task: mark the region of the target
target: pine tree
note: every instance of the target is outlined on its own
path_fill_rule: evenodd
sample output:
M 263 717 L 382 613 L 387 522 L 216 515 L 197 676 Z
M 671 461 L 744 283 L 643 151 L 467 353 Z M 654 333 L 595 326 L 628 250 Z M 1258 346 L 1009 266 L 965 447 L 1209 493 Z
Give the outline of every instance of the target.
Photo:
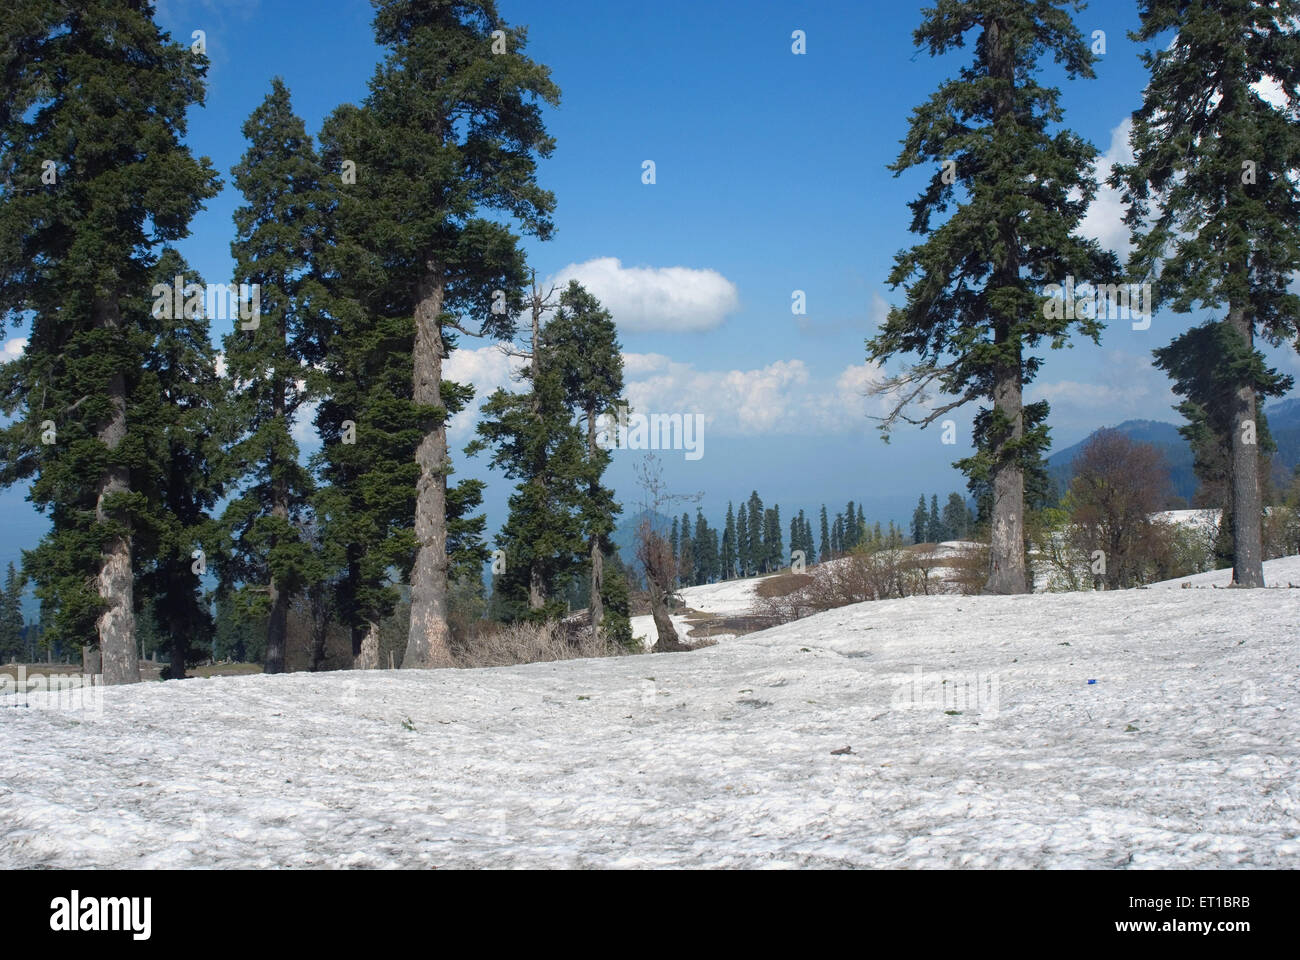
M 921 543 L 925 541 L 925 535 L 927 531 L 927 525 L 928 515 L 926 510 L 924 494 L 919 497 L 918 504 L 913 513 L 911 524 L 911 534 L 913 543 Z
M 952 492 L 949 497 L 943 511 L 943 523 L 949 539 L 964 540 L 968 537 L 968 512 L 960 493 Z
M 410 573 L 410 627 L 403 667 L 425 668 L 450 665 L 448 613 L 449 541 L 446 421 L 451 412 L 442 376 L 443 362 L 456 343 L 448 328 L 467 329 L 493 337 L 509 337 L 527 274 L 518 240 L 498 214 L 508 215 L 526 232 L 549 239 L 554 198 L 536 184 L 536 159 L 550 155 L 554 143 L 545 133 L 538 101 L 556 104 L 559 94 L 546 69 L 523 55 L 527 31 L 507 26 L 491 0 L 473 2 L 377 0 L 374 22 L 376 40 L 386 50 L 361 109 L 341 107 L 332 119 L 340 135 L 336 154 L 343 177 L 353 169 L 356 182 L 338 189 L 340 239 L 350 247 L 354 283 L 368 292 L 370 329 L 381 330 L 389 319 L 413 330 L 408 369 L 412 402 L 419 416 L 415 463 L 414 558 Z M 494 54 L 494 31 L 502 31 L 506 53 Z
M 1174 408 L 1189 422 L 1178 430 L 1192 449 L 1194 470 L 1199 482 L 1198 500 L 1222 508 L 1215 550 L 1217 559 L 1227 565 L 1235 564 L 1237 527 L 1235 498 L 1234 403 L 1240 384 L 1249 382 L 1256 398 L 1285 395 L 1293 386 L 1294 379 L 1266 366 L 1260 351 L 1243 349 L 1243 340 L 1229 324 L 1213 321 L 1188 330 L 1166 347 L 1153 351 L 1157 366 L 1167 372 L 1173 381 L 1173 391 L 1185 399 Z M 1256 469 L 1261 484 L 1265 483 L 1275 446 L 1261 404 L 1256 404 L 1254 417 Z
M 0 663 L 14 662 L 24 654 L 24 618 L 21 605 L 23 586 L 23 580 L 11 561 L 7 568 L 7 573 L 0 595 Z
M 683 513 L 680 519 L 678 559 L 677 565 L 679 582 L 683 587 L 694 583 L 695 566 L 694 559 L 694 550 L 689 517 L 687 513 Z
M 918 166 L 935 169 L 926 189 L 912 205 L 912 231 L 927 239 L 899 255 L 889 280 L 907 290 L 907 305 L 893 309 L 880 333 L 868 341 L 868 359 L 881 363 L 899 354 L 915 354 L 920 362 L 881 387 L 899 390 L 903 399 L 881 423 L 887 433 L 900 419 L 928 426 L 967 401 L 986 400 L 977 454 L 958 463 L 965 472 L 983 471 L 994 492 L 988 591 L 1023 594 L 1026 580 L 1024 541 L 1024 452 L 1045 439 L 1046 426 L 1029 427 L 1023 415 L 1022 390 L 1034 377 L 1042 360 L 1026 353 L 1045 342 L 1054 348 L 1066 346 L 1073 326 L 1096 341 L 1102 326 L 1094 316 L 1068 320 L 1040 291 L 1071 276 L 1107 283 L 1119 270 L 1113 256 L 1075 233 L 1097 188 L 1090 169 L 1097 150 L 1060 125 L 1059 91 L 1036 82 L 1041 60 L 1050 53 L 1068 77 L 1092 77 L 1093 56 L 1061 0 L 988 2 L 984 0 L 955 0 L 927 10 L 914 42 L 937 57 L 964 45 L 975 30 L 974 60 L 914 112 L 894 173 Z M 933 387 L 957 398 L 912 419 L 903 414 L 908 402 Z
M 767 513 L 765 522 L 764 553 L 766 570 L 770 572 L 780 569 L 784 562 L 784 554 L 779 505 L 774 505 Z
M 737 576 L 743 578 L 748 576 L 751 553 L 751 541 L 749 529 L 746 501 L 742 499 L 736 514 L 737 546 Z
M 312 396 L 307 383 L 316 379 L 313 363 L 320 360 L 310 334 L 316 325 L 308 314 L 319 284 L 309 268 L 312 250 L 323 242 L 322 173 L 318 156 L 301 120 L 293 113 L 288 89 L 277 76 L 270 92 L 242 127 L 250 146 L 231 173 L 246 203 L 235 211 L 236 239 L 231 245 L 237 282 L 260 285 L 258 321 L 237 323 L 223 340 L 228 375 L 232 381 L 231 412 L 245 430 L 230 452 L 232 479 L 243 487 L 227 506 L 223 519 L 233 545 L 227 576 L 237 579 L 245 591 L 245 603 L 267 617 L 266 673 L 283 672 L 289 601 L 315 576 L 317 555 L 298 533 L 313 487 L 309 472 L 299 463 L 299 449 L 292 433 L 296 413 Z
M 724 580 L 733 578 L 736 574 L 736 520 L 732 502 L 729 500 L 726 516 L 724 530 L 721 540 L 720 553 L 720 579 Z
M 532 358 L 524 373 L 531 389 L 517 394 L 499 388 L 484 404 L 476 430 L 481 439 L 467 448 L 471 454 L 486 444 L 494 449 L 490 463 L 520 483 L 509 501 L 510 511 L 498 542 L 506 555 L 506 568 L 497 587 L 505 601 L 534 620 L 556 618 L 566 612 L 567 605 L 561 594 L 578 571 L 590 542 L 584 536 L 584 508 L 588 503 L 588 480 L 600 478 L 591 472 L 586 441 L 575 420 L 562 361 L 573 359 L 569 349 L 552 352 L 550 324 L 534 338 Z
M 1142 55 L 1151 74 L 1142 105 L 1133 115 L 1133 164 L 1118 166 L 1112 181 L 1125 187 L 1135 244 L 1129 271 L 1153 284 L 1154 303 L 1184 314 L 1198 308 L 1224 309 L 1221 363 L 1234 377 L 1229 401 L 1233 516 L 1235 521 L 1233 583 L 1240 587 L 1264 587 L 1261 523 L 1263 509 L 1256 423 L 1264 366 L 1254 342 L 1257 335 L 1275 345 L 1300 335 L 1300 297 L 1287 288 L 1300 267 L 1300 203 L 1294 174 L 1300 167 L 1300 127 L 1295 118 L 1300 99 L 1296 76 L 1300 57 L 1300 1 L 1282 0 L 1266 4 L 1213 0 L 1201 3 L 1142 0 L 1137 41 L 1161 39 L 1162 48 Z M 1262 86 L 1275 81 L 1289 103 L 1279 108 L 1266 100 Z M 1163 36 L 1176 29 L 1174 42 L 1164 47 Z
M 594 629 L 602 632 L 604 616 L 604 558 L 613 547 L 609 538 L 615 527 L 614 519 L 621 511 L 612 490 L 601 482 L 612 455 L 598 441 L 598 420 L 620 402 L 623 386 L 623 360 L 613 317 L 591 293 L 572 280 L 560 296 L 559 309 L 547 327 L 546 344 L 564 381 L 567 400 L 586 428 L 585 488 L 581 508 L 581 520 L 588 544 L 589 568 L 589 614 Z
M 843 541 L 845 553 L 856 547 L 859 540 L 856 522 L 856 511 L 854 503 L 851 499 L 847 505 L 844 516 Z
M 135 629 L 133 538 L 145 501 L 130 485 L 131 470 L 142 466 L 139 425 L 128 404 L 147 343 L 149 275 L 159 246 L 187 236 L 189 221 L 205 199 L 215 194 L 218 180 L 206 159 L 195 159 L 183 144 L 188 107 L 202 101 L 206 59 L 172 40 L 151 21 L 152 6 L 128 0 L 89 0 L 85 3 L 26 6 L 0 20 L 0 48 L 5 49 L 5 104 L 0 110 L 0 166 L 5 172 L 0 198 L 0 337 L 6 323 L 26 315 L 32 323 L 24 356 L 4 366 L 0 410 L 13 421 L 0 432 L 0 483 L 7 485 L 34 477 L 29 499 L 51 517 L 52 527 L 29 567 L 48 618 L 47 643 L 98 647 L 106 684 L 140 680 Z
M 764 544 L 765 533 L 763 504 L 756 491 L 752 491 L 747 504 L 748 510 L 749 554 L 747 561 L 746 576 L 753 576 L 760 572 L 765 561 Z
M 844 520 L 842 514 L 837 513 L 832 530 L 832 555 L 839 556 L 845 552 L 844 545 Z
M 824 503 L 820 510 L 820 549 L 818 555 L 818 562 L 825 562 L 830 559 L 833 548 L 830 537 L 827 510 Z
M 669 542 L 673 557 L 678 557 L 680 550 L 680 542 L 679 519 L 673 516 L 671 523 Z
M 950 538 L 941 519 L 938 506 L 937 495 L 932 494 L 929 513 L 927 520 L 927 542 L 940 543 Z
M 216 353 L 211 343 L 209 320 L 200 304 L 190 303 L 182 310 L 150 311 L 152 341 L 142 360 L 130 403 L 140 422 L 137 432 L 145 458 L 130 474 L 131 487 L 142 495 L 147 505 L 137 518 L 135 542 L 137 577 L 135 596 L 143 633 L 153 632 L 171 660 L 164 676 L 170 679 L 183 679 L 187 664 L 211 653 L 213 624 L 209 601 L 203 596 L 202 577 L 210 556 L 219 563 L 227 547 L 211 512 L 224 494 L 222 449 L 233 436 L 234 417 L 225 405 L 226 393 L 217 372 Z M 201 290 L 206 286 L 175 250 L 165 249 L 154 271 L 155 290 L 174 287 L 177 277 Z

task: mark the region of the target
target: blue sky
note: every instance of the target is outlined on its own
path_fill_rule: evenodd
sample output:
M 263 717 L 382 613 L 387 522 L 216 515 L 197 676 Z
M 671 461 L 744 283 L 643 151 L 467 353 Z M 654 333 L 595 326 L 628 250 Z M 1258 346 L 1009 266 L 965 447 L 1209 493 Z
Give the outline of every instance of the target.
M 889 173 L 911 111 L 967 57 L 961 52 L 936 61 L 911 45 L 921 8 L 875 2 L 659 2 L 652 4 L 500 0 L 507 21 L 529 25 L 529 55 L 551 68 L 563 100 L 546 118 L 558 147 L 540 169 L 540 181 L 558 196 L 554 240 L 526 245 L 539 278 L 580 277 L 615 310 L 628 360 L 629 395 L 640 410 L 705 414 L 705 456 L 692 462 L 670 451 L 661 460 L 673 488 L 698 493 L 713 521 L 752 488 L 790 513 L 864 500 L 869 519 L 905 519 L 918 493 L 964 490 L 964 480 L 949 464 L 966 453 L 970 411 L 957 415 L 958 444 L 945 447 L 937 429 L 903 428 L 886 447 L 866 415 L 880 404 L 865 397 L 864 341 L 900 293 L 884 286 L 894 254 L 909 243 L 907 206 L 927 175 Z M 192 110 L 188 142 L 219 169 L 228 185 L 196 218 L 181 251 L 209 282 L 230 278 L 231 215 L 239 200 L 228 173 L 245 148 L 239 127 L 281 74 L 311 133 L 338 103 L 361 100 L 380 53 L 371 40 L 370 4 L 361 0 L 160 0 L 159 20 L 178 40 L 204 29 L 211 65 L 206 106 Z M 1148 331 L 1114 321 L 1100 344 L 1051 353 L 1029 398 L 1050 398 L 1055 447 L 1068 446 L 1097 427 L 1133 418 L 1174 420 L 1166 379 L 1150 367 L 1150 352 L 1201 318 L 1158 313 Z M 1107 47 L 1094 80 L 1062 83 L 1066 122 L 1114 160 L 1124 147 L 1115 130 L 1138 104 L 1145 76 L 1127 32 L 1138 24 L 1134 2 L 1093 2 L 1076 19 L 1085 34 L 1104 29 Z M 466 340 L 450 371 L 487 392 L 509 381 L 507 365 L 495 348 Z M 35 542 L 43 525 L 13 488 L 0 494 L 10 534 L 0 548 L 0 564 Z M 458 472 L 488 477 L 489 530 L 499 528 L 511 483 L 461 456 Z M 1103 197 L 1087 226 L 1106 243 L 1123 244 L 1117 203 Z M 617 452 L 611 477 L 629 509 L 639 500 L 632 471 L 638 452 Z M 1300 372 L 1294 349 L 1270 353 L 1287 372 Z M 457 449 L 470 437 L 472 423 L 461 422 L 451 432 Z M 807 54 L 791 53 L 791 32 L 805 30 Z M 790 312 L 794 290 L 807 294 L 807 316 Z M 642 184 L 644 160 L 655 161 L 656 183 Z

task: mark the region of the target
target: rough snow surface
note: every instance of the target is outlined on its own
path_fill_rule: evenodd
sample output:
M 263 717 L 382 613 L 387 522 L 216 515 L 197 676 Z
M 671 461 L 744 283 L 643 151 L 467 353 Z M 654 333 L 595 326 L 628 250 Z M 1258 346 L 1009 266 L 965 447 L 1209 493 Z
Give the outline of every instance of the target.
M 149 683 L 105 690 L 102 716 L 0 705 L 0 867 L 646 867 L 650 866 L 1103 867 L 1294 867 L 1300 864 L 1300 590 L 1137 590 L 1014 597 L 930 596 L 855 605 L 692 652 L 466 671 L 298 674 Z
M 1300 556 L 1292 556 L 1266 561 L 1263 565 L 1265 587 L 1288 587 L 1291 583 L 1300 588 Z M 1181 588 L 1185 583 L 1197 588 L 1214 587 L 1228 587 L 1232 580 L 1232 568 L 1226 568 L 1152 584 L 1152 588 Z

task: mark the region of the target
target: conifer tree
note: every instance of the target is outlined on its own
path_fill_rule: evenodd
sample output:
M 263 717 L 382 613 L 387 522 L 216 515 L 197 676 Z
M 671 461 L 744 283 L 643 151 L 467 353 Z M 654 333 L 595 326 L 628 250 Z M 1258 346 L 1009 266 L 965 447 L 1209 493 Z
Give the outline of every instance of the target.
M 751 554 L 751 540 L 749 530 L 747 505 L 745 500 L 741 498 L 736 514 L 737 548 L 737 576 L 743 578 L 748 576 Z
M 212 513 L 225 490 L 223 448 L 232 437 L 236 419 L 226 404 L 226 390 L 217 374 L 216 353 L 211 343 L 209 318 L 197 298 L 181 304 L 174 299 L 169 310 L 150 310 L 152 340 L 141 361 L 130 404 L 141 424 L 137 432 L 146 458 L 130 475 L 132 489 L 141 493 L 147 506 L 138 517 L 135 541 L 137 576 L 136 600 L 142 634 L 152 633 L 168 655 L 167 679 L 183 679 L 188 663 L 211 654 L 214 625 L 209 602 L 203 594 L 202 578 L 210 557 L 219 562 L 228 548 Z M 154 270 L 155 292 L 175 288 L 176 278 L 182 278 L 181 288 L 205 289 L 205 285 L 174 248 L 165 249 Z
M 223 340 L 234 417 L 244 430 L 230 452 L 232 481 L 241 486 L 222 517 L 232 540 L 231 559 L 223 574 L 241 584 L 247 608 L 267 623 L 266 673 L 283 672 L 289 600 L 321 573 L 316 570 L 318 556 L 298 533 L 313 487 L 292 432 L 296 412 L 311 399 L 318 353 L 311 333 L 316 325 L 308 313 L 323 296 L 316 275 L 309 269 L 312 251 L 323 243 L 324 201 L 320 160 L 301 120 L 293 113 L 288 89 L 277 76 L 268 95 L 244 124 L 243 133 L 250 145 L 231 174 L 246 203 L 235 211 L 236 239 L 231 244 L 237 283 L 259 285 L 258 319 L 234 324 Z
M 968 513 L 965 503 L 960 494 L 953 492 L 949 496 L 943 511 L 943 523 L 949 539 L 962 540 L 966 539 L 968 535 Z
M 1256 398 L 1285 395 L 1293 386 L 1294 379 L 1266 366 L 1258 350 L 1243 351 L 1240 334 L 1224 322 L 1212 321 L 1186 331 L 1167 346 L 1153 351 L 1157 366 L 1170 374 L 1175 394 L 1186 398 L 1174 408 L 1189 422 L 1178 429 L 1193 451 L 1193 468 L 1199 482 L 1198 499 L 1221 508 L 1219 531 L 1214 551 L 1218 560 L 1232 566 L 1236 560 L 1235 448 L 1232 441 L 1235 401 L 1241 383 L 1250 383 Z M 1265 483 L 1275 446 L 1261 405 L 1257 401 L 1254 414 L 1255 454 L 1260 485 Z
M 693 542 L 689 517 L 687 513 L 683 513 L 680 519 L 679 532 L 679 543 L 677 559 L 678 580 L 683 587 L 694 583 L 695 566 Z
M 818 557 L 818 562 L 825 562 L 830 559 L 832 548 L 830 537 L 827 511 L 825 504 L 822 504 L 820 512 L 820 546 Z
M 11 662 L 23 655 L 24 619 L 21 606 L 23 581 L 14 564 L 9 562 L 3 587 L 0 591 L 0 662 L 6 663 Z
M 950 539 L 941 520 L 938 506 L 937 495 L 932 494 L 929 513 L 927 520 L 927 541 L 937 543 Z
M 589 613 L 594 630 L 603 630 L 604 611 L 603 582 L 604 557 L 613 548 L 609 538 L 615 527 L 614 519 L 621 511 L 612 490 L 601 482 L 611 454 L 598 440 L 598 421 L 620 402 L 623 386 L 623 361 L 614 319 L 593 295 L 573 280 L 560 295 L 558 311 L 547 326 L 546 345 L 564 382 L 567 400 L 585 427 L 587 441 L 581 519 L 588 544 L 589 566 Z
M 1031 430 L 1023 415 L 1022 390 L 1036 375 L 1042 359 L 1028 353 L 1044 342 L 1054 348 L 1066 346 L 1073 327 L 1095 341 L 1102 327 L 1094 315 L 1073 319 L 1049 309 L 1044 289 L 1071 276 L 1105 284 L 1119 271 L 1112 255 L 1075 233 L 1097 188 L 1091 171 L 1096 149 L 1060 125 L 1059 91 L 1036 81 L 1043 59 L 1050 55 L 1069 78 L 1093 76 L 1093 55 L 1065 8 L 1078 5 L 1064 0 L 953 0 L 927 10 L 914 42 L 937 57 L 964 46 L 974 33 L 973 60 L 915 111 L 901 153 L 891 168 L 897 175 L 917 165 L 934 170 L 925 190 L 912 205 L 911 230 L 925 241 L 898 255 L 889 283 L 906 288 L 906 305 L 893 309 L 880 333 L 868 341 L 868 358 L 879 363 L 901 354 L 916 354 L 919 363 L 881 384 L 902 398 L 881 424 L 886 433 L 900 420 L 927 426 L 968 401 L 986 401 L 977 454 L 958 463 L 966 472 L 985 472 L 993 495 L 989 592 L 1025 593 L 1024 453 L 1045 441 L 1045 424 Z M 934 388 L 956 398 L 911 419 L 904 411 Z
M 385 53 L 361 108 L 338 110 L 340 177 L 353 171 L 356 181 L 339 189 L 339 230 L 355 252 L 352 281 L 367 290 L 373 328 L 400 321 L 412 334 L 408 371 L 419 436 L 415 449 L 414 559 L 410 571 L 410 629 L 403 667 L 425 668 L 450 665 L 448 610 L 449 551 L 447 417 L 450 390 L 443 384 L 443 363 L 456 342 L 451 330 L 508 338 L 526 276 L 518 239 L 500 215 L 510 217 L 523 231 L 547 240 L 554 198 L 536 184 L 536 160 L 551 154 L 553 143 L 544 130 L 539 102 L 558 103 L 558 92 L 546 69 L 525 56 L 526 30 L 505 24 L 491 0 L 375 0 L 375 36 Z
M 751 492 L 747 505 L 748 514 L 749 554 L 747 561 L 747 567 L 746 576 L 753 576 L 761 571 L 765 561 L 764 546 L 765 533 L 764 522 L 764 509 L 762 501 L 755 490 Z
M 564 351 L 552 351 L 549 323 L 534 339 L 532 359 L 523 373 L 531 388 L 519 394 L 499 389 L 484 403 L 477 429 L 480 439 L 466 449 L 471 453 L 486 445 L 493 447 L 492 465 L 520 483 L 509 501 L 510 511 L 498 542 L 506 553 L 506 569 L 496 585 L 505 600 L 536 621 L 560 616 L 567 610 L 561 594 L 580 568 L 584 551 L 584 507 L 588 502 L 588 478 L 599 486 L 599 476 L 589 472 L 588 450 L 583 435 L 574 418 L 563 361 L 572 361 L 572 341 Z M 540 322 L 537 297 L 534 293 L 535 318 Z M 593 511 L 602 504 L 599 493 Z
M 911 534 L 913 543 L 924 543 L 928 516 L 926 509 L 924 495 L 921 495 L 912 516 L 911 525 Z
M 1112 182 L 1124 185 L 1135 244 L 1129 271 L 1153 285 L 1155 303 L 1185 314 L 1198 307 L 1224 311 L 1219 339 L 1223 369 L 1230 372 L 1231 512 L 1235 521 L 1233 583 L 1240 587 L 1264 587 L 1261 523 L 1263 513 L 1257 427 L 1258 397 L 1269 386 L 1255 337 L 1276 345 L 1300 335 L 1300 297 L 1288 288 L 1300 267 L 1300 189 L 1295 180 L 1300 163 L 1300 28 L 1300 1 L 1253 3 L 1242 0 L 1141 0 L 1137 41 L 1151 42 L 1176 29 L 1174 41 L 1142 56 L 1151 75 L 1141 107 L 1133 113 L 1133 164 L 1117 166 Z M 1274 85 L 1285 104 L 1271 103 L 1265 90 Z
M 733 578 L 736 574 L 736 520 L 733 505 L 729 500 L 726 515 L 725 524 L 720 546 L 720 578 L 724 580 Z
M 149 275 L 160 245 L 183 238 L 201 203 L 216 192 L 217 178 L 206 158 L 195 159 L 184 144 L 187 108 L 202 101 L 206 58 L 173 41 L 153 23 L 153 5 L 131 0 L 89 0 L 83 3 L 22 5 L 0 16 L 6 94 L 0 112 L 0 265 L 0 337 L 6 324 L 26 315 L 31 325 L 24 355 L 4 367 L 0 410 L 13 421 L 0 432 L 0 484 L 33 479 L 30 498 L 53 522 L 30 567 L 48 622 L 47 643 L 98 647 L 106 684 L 140 680 L 135 629 L 133 538 L 146 501 L 130 484 L 131 470 L 142 467 L 142 446 L 129 400 L 147 343 Z

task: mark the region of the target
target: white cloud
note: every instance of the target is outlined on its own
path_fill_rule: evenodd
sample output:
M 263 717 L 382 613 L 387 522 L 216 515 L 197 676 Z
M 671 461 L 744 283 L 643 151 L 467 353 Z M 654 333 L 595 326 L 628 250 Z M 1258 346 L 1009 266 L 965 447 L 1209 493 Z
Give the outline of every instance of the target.
M 499 387 L 518 389 L 514 376 L 526 363 L 525 359 L 508 355 L 500 346 L 492 345 L 476 349 L 457 349 L 443 365 L 443 375 L 446 379 L 475 386 L 475 396 L 470 406 L 450 420 L 448 426 L 449 439 L 457 444 L 467 441 L 478 419 L 479 408 L 484 400 Z
M 803 360 L 780 360 L 759 368 L 744 370 L 706 370 L 656 354 L 625 354 L 626 395 L 634 411 L 644 413 L 702 413 L 710 430 L 720 435 L 741 436 L 836 433 L 868 427 L 867 412 L 877 412 L 878 403 L 866 396 L 867 387 L 880 377 L 877 367 L 865 364 L 845 368 L 833 381 L 814 378 Z
M 23 352 L 29 341 L 25 338 L 11 338 L 0 347 L 0 363 L 4 363 L 18 358 Z
M 1078 233 L 1086 237 L 1098 240 L 1103 247 L 1117 253 L 1123 261 L 1131 250 L 1129 228 L 1123 221 L 1126 210 L 1121 198 L 1121 191 L 1105 184 L 1116 164 L 1132 163 L 1133 157 L 1129 138 L 1132 126 L 1131 118 L 1126 118 L 1112 131 L 1110 147 L 1096 160 L 1094 173 L 1100 186 L 1078 229 Z
M 1170 422 L 1179 420 L 1173 408 L 1179 400 L 1172 392 L 1168 376 L 1153 365 L 1150 357 L 1113 350 L 1106 352 L 1101 374 L 1088 381 L 1065 380 L 1033 383 L 1025 390 L 1025 400 L 1031 402 L 1046 399 L 1051 403 L 1050 423 L 1058 431 L 1057 438 L 1079 431 L 1092 431 L 1100 422 L 1113 425 L 1128 419 L 1146 419 Z
M 864 364 L 847 367 L 833 378 L 815 378 L 801 359 L 781 360 L 750 370 L 706 370 L 659 353 L 624 353 L 625 395 L 634 413 L 703 414 L 709 431 L 717 435 L 738 436 L 835 433 L 871 428 L 867 413 L 879 413 L 883 402 L 866 396 L 869 385 L 880 377 L 877 366 Z M 475 385 L 475 404 L 450 421 L 449 436 L 455 443 L 468 440 L 477 422 L 480 403 L 498 387 L 514 390 L 524 387 L 513 376 L 526 361 L 508 356 L 494 345 L 475 350 L 457 350 L 443 368 L 447 378 Z
M 692 332 L 716 328 L 739 306 L 738 290 L 733 283 L 714 270 L 683 267 L 624 267 L 618 258 L 603 257 L 565 266 L 551 281 L 563 287 L 570 279 L 578 280 L 611 311 L 620 329 L 629 332 L 665 331 L 672 332 Z

